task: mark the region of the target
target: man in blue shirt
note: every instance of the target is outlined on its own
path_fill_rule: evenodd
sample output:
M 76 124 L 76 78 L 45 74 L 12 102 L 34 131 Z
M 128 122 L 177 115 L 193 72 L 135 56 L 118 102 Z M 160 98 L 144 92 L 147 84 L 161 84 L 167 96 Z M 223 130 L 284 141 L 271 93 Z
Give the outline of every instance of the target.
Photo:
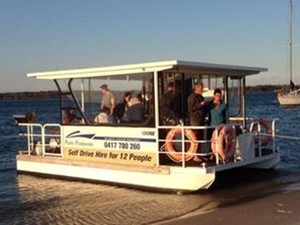
M 222 91 L 219 89 L 215 89 L 214 94 L 213 100 L 210 101 L 207 106 L 209 113 L 209 124 L 212 126 L 216 126 L 221 124 L 225 124 L 227 121 L 227 108 L 225 103 L 223 103 L 222 98 Z

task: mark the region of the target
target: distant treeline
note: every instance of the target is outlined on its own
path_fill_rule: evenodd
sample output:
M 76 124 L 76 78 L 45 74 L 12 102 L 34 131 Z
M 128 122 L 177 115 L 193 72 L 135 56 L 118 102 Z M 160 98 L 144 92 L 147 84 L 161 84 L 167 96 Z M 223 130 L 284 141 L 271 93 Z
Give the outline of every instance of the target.
M 59 96 L 59 95 L 58 91 L 41 91 L 39 92 L 25 92 L 7 93 L 0 93 L 0 100 L 10 100 L 27 99 L 41 99 L 54 98 L 58 98 Z
M 258 85 L 256 86 L 247 86 L 246 89 L 248 91 L 274 91 L 282 89 L 287 89 L 290 87 L 287 85 Z
M 58 91 L 41 91 L 39 92 L 26 92 L 6 93 L 0 93 L 0 100 L 5 100 L 24 99 L 42 99 L 53 98 L 57 98 L 60 96 L 59 95 Z M 246 89 L 248 91 L 274 91 L 282 89 L 287 89 L 289 88 L 288 85 L 258 85 L 256 86 L 247 86 Z

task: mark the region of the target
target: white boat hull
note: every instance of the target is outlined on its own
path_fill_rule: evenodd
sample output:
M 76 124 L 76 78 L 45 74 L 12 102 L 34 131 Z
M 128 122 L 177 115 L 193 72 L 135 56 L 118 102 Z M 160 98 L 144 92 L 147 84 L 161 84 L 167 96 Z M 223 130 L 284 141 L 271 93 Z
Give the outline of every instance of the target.
M 126 185 L 168 190 L 185 191 L 195 191 L 201 189 L 207 189 L 211 186 L 215 179 L 215 173 L 213 172 L 207 173 L 206 169 L 200 169 L 195 167 L 187 168 L 178 167 L 158 168 L 151 170 L 151 168 L 146 168 L 144 170 L 122 170 L 114 168 L 110 169 L 109 167 L 105 168 L 98 167 L 82 166 L 69 164 L 40 162 L 35 160 L 33 161 L 26 159 L 19 159 L 17 161 L 17 170 L 24 172 L 58 176 L 88 180 L 94 181 L 114 183 Z
M 248 166 L 246 166 L 250 168 L 263 169 L 268 169 L 272 168 L 277 165 L 280 161 L 280 155 L 278 154 L 274 157 L 268 157 L 267 155 L 268 159 L 263 160 L 259 162 L 254 162 L 256 163 L 251 164 Z
M 224 165 L 223 164 L 215 166 L 215 169 L 213 169 L 217 172 L 219 172 L 236 168 L 243 167 L 253 168 L 262 169 L 270 169 L 276 166 L 280 161 L 280 155 L 279 153 L 276 153 L 267 155 L 259 157 L 258 157 L 251 159 L 247 159 L 246 161 L 240 160 L 242 161 L 237 161 L 233 163 L 229 163 Z
M 300 105 L 300 95 L 296 94 L 288 94 L 286 95 L 278 95 L 277 98 L 280 104 L 281 105 L 285 106 Z
M 23 172 L 33 173 L 56 176 L 87 180 L 114 183 L 125 185 L 136 186 L 166 190 L 187 191 L 196 191 L 202 189 L 207 189 L 215 182 L 216 172 L 218 172 L 240 167 L 249 167 L 267 169 L 274 167 L 280 160 L 279 153 L 274 154 L 268 155 L 250 160 L 244 161 L 237 161 L 232 163 L 224 164 L 208 167 L 169 167 L 165 166 L 159 167 L 129 167 L 126 165 L 101 164 L 96 166 L 92 163 L 86 162 L 67 161 L 63 159 L 49 160 L 45 158 L 34 156 L 25 156 L 19 155 L 17 158 L 17 170 Z

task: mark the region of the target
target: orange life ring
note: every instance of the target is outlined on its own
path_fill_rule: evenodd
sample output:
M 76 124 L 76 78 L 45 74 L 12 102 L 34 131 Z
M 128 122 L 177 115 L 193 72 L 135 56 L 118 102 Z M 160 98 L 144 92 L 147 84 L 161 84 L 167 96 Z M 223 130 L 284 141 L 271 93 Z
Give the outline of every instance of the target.
M 212 137 L 211 144 L 212 151 L 214 155 L 219 155 L 223 161 L 225 161 L 233 157 L 236 151 L 236 135 L 235 130 L 233 126 L 229 124 L 225 125 L 222 125 L 216 128 L 213 133 Z
M 166 137 L 165 149 L 168 153 L 169 158 L 175 162 L 180 162 L 183 160 L 182 149 L 178 149 L 176 150 L 173 139 L 176 135 L 181 135 L 182 132 L 182 128 L 172 128 L 168 133 Z M 185 154 L 184 158 L 185 162 L 190 160 L 194 157 L 193 153 L 196 153 L 198 148 L 197 137 L 195 133 L 192 130 L 188 129 L 184 129 L 184 135 L 189 139 L 190 143 L 189 149 L 184 153 L 188 153 L 189 154 Z
M 251 126 L 250 131 L 250 132 L 254 132 L 258 129 L 256 125 L 255 127 L 255 124 L 258 124 L 264 128 L 265 132 L 266 135 L 263 137 L 261 141 L 261 145 L 265 146 L 266 145 L 272 140 L 272 129 L 267 121 L 263 119 L 259 119 L 256 123 L 255 121 L 254 124 L 254 126 Z M 258 142 L 258 140 L 255 141 Z

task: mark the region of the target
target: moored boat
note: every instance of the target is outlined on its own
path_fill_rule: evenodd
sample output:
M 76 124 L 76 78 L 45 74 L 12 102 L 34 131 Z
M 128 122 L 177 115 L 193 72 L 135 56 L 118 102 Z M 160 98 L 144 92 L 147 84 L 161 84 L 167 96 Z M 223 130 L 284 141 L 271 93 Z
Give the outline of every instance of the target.
M 280 104 L 280 105 L 285 106 L 299 106 L 300 104 L 300 89 L 295 90 L 288 92 L 290 93 L 285 94 L 285 93 L 281 91 L 277 92 L 277 98 Z
M 277 92 L 277 97 L 278 101 L 281 106 L 299 106 L 300 104 L 300 90 L 299 88 L 295 88 L 295 85 L 293 81 L 293 41 L 292 43 L 293 37 L 293 27 L 292 23 L 293 17 L 293 1 L 289 0 L 289 40 L 288 44 L 289 54 L 289 71 L 290 87 L 289 91 L 287 91 L 281 90 Z

